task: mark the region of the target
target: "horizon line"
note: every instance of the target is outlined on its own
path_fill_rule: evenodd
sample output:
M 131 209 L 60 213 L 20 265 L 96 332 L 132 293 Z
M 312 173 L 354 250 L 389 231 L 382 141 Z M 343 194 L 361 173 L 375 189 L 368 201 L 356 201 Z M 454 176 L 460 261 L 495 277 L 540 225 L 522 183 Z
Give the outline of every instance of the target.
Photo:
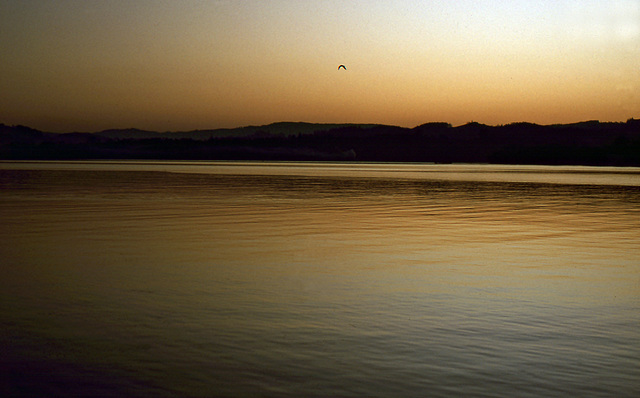
M 90 134 L 99 133 L 107 131 L 119 131 L 134 130 L 143 132 L 166 133 L 177 133 L 239 129 L 265 127 L 280 124 L 330 125 L 345 126 L 377 126 L 394 127 L 411 130 L 425 125 L 434 124 L 444 124 L 448 125 L 452 128 L 460 127 L 472 124 L 477 124 L 490 127 L 502 127 L 517 124 L 528 124 L 540 126 L 556 126 L 580 124 L 586 123 L 611 124 L 622 124 L 637 120 L 635 117 L 629 117 L 626 121 L 622 120 L 614 121 L 602 121 L 598 119 L 594 119 L 582 120 L 573 122 L 542 124 L 526 121 L 517 121 L 501 124 L 487 124 L 473 120 L 454 126 L 452 123 L 444 121 L 431 121 L 419 124 L 413 127 L 406 127 L 399 125 L 380 123 L 337 122 L 322 122 L 292 121 L 286 120 L 261 124 L 251 124 L 232 127 L 202 128 L 179 130 L 158 130 L 144 129 L 136 127 L 116 127 L 90 131 L 56 131 L 43 130 L 23 124 L 6 124 L 0 121 L 0 126 L 4 126 L 14 128 L 22 127 L 46 133 L 68 134 L 81 133 Z

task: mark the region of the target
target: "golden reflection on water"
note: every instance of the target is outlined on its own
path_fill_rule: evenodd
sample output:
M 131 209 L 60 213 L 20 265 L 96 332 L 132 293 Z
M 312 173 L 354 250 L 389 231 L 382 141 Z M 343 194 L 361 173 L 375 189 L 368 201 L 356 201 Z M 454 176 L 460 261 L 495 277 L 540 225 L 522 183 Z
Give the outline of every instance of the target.
M 93 193 L 76 184 L 70 191 L 63 182 L 58 194 L 70 197 L 24 201 L 4 217 L 7 227 L 39 250 L 22 250 L 30 262 L 44 264 L 53 261 L 80 263 L 84 260 L 112 262 L 118 258 L 102 260 L 98 248 L 111 255 L 117 252 L 121 233 L 127 236 L 134 248 L 123 247 L 123 260 L 142 261 L 163 252 L 162 259 L 180 263 L 186 252 L 192 262 L 231 264 L 314 264 L 324 272 L 357 272 L 392 269 L 396 272 L 410 272 L 411 278 L 438 273 L 440 265 L 460 283 L 481 288 L 490 287 L 496 277 L 508 279 L 510 285 L 533 284 L 532 278 L 546 280 L 599 280 L 598 285 L 624 271 L 637 266 L 636 257 L 640 235 L 634 221 L 638 214 L 636 187 L 610 188 L 615 196 L 603 189 L 577 185 L 530 185 L 522 183 L 486 183 L 484 178 L 474 183 L 403 179 L 387 180 L 375 172 L 375 179 L 337 178 L 331 170 L 329 178 L 299 177 L 211 176 L 198 178 L 173 174 L 160 180 L 169 184 L 145 197 L 147 175 L 122 186 L 110 186 L 99 173 L 81 182 L 100 182 Z M 182 177 L 196 185 L 175 186 Z M 23 241 L 6 247 L 12 251 L 27 243 Z M 255 267 L 266 272 L 279 272 L 268 267 Z M 458 265 L 465 268 L 463 272 L 451 272 Z
M 640 187 L 635 170 L 604 169 L 607 185 L 593 184 L 596 171 L 564 173 L 560 179 L 572 184 L 525 182 L 515 169 L 498 167 L 515 181 L 501 181 L 484 167 L 463 166 L 476 177 L 427 178 L 438 166 L 364 165 L 346 177 L 347 165 L 299 165 L 260 165 L 140 164 L 101 164 L 64 163 L 37 169 L 34 164 L 0 167 L 0 250 L 6 265 L 0 272 L 1 313 L 7 336 L 37 359 L 45 340 L 80 347 L 69 359 L 112 369 L 136 369 L 160 391 L 182 391 L 186 396 L 213 384 L 230 388 L 225 395 L 257 395 L 286 384 L 288 393 L 301 395 L 313 385 L 331 395 L 340 395 L 342 385 L 359 395 L 412 395 L 429 390 L 437 396 L 461 395 L 479 387 L 478 395 L 518 395 L 526 385 L 530 396 L 585 393 L 606 384 L 606 392 L 634 396 L 640 353 Z M 174 377 L 176 357 L 194 377 Z M 545 167 L 529 169 L 523 174 L 545 174 Z
M 154 171 L 227 175 L 265 175 L 276 176 L 339 177 L 435 180 L 453 181 L 516 182 L 581 185 L 615 185 L 640 186 L 640 167 L 565 166 L 507 165 L 475 164 L 435 164 L 413 163 L 362 163 L 354 162 L 342 163 L 320 162 L 274 162 L 208 161 L 204 162 L 190 161 L 152 161 L 136 160 L 134 161 L 0 161 L 0 169 L 16 169 L 27 170 L 31 169 L 68 170 Z

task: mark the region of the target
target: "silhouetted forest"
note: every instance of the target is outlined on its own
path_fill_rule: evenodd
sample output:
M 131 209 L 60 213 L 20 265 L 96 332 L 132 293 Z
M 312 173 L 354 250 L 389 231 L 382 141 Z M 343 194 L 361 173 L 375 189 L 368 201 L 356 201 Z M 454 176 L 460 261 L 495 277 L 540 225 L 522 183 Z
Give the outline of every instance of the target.
M 382 125 L 285 123 L 229 129 L 205 130 L 186 132 L 156 132 L 131 129 L 106 131 L 94 133 L 48 133 L 22 126 L 7 126 L 0 123 L 0 159 L 11 160 L 26 159 L 173 159 L 196 160 L 308 160 L 463 163 L 550 164 L 640 166 L 640 120 L 630 119 L 625 123 L 602 123 L 595 121 L 558 125 L 540 125 L 528 123 L 516 123 L 498 126 L 490 126 L 473 122 L 455 128 L 447 123 L 429 123 L 413 128 Z

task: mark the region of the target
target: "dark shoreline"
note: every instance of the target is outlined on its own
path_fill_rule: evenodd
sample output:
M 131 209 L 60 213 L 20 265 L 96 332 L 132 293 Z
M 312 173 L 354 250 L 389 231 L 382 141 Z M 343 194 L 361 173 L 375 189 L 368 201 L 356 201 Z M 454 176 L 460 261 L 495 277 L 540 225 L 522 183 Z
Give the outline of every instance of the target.
M 558 125 L 539 125 L 528 123 L 515 123 L 502 126 L 491 126 L 475 123 L 454 127 L 446 123 L 429 123 L 414 128 L 380 125 L 285 123 L 229 129 L 161 133 L 131 129 L 106 131 L 94 133 L 48 133 L 22 126 L 0 125 L 0 160 L 154 159 L 159 160 L 268 160 L 462 163 L 621 166 L 640 166 L 640 120 L 630 119 L 625 123 L 602 123 L 595 121 Z

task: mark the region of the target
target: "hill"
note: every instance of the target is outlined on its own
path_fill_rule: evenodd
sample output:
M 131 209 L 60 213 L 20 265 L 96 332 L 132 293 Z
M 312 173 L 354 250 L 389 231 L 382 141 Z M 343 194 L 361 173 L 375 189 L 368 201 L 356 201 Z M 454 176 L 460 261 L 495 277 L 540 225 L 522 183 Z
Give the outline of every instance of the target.
M 264 136 L 291 136 L 303 134 L 311 134 L 322 131 L 351 126 L 370 127 L 375 125 L 333 124 L 325 124 L 298 122 L 278 122 L 272 124 L 261 126 L 249 126 L 238 128 L 226 128 L 206 130 L 196 130 L 184 132 L 157 132 L 141 130 L 133 128 L 127 129 L 114 129 L 102 131 L 94 134 L 101 136 L 114 139 L 133 139 L 156 138 L 186 139 L 199 140 L 207 140 L 213 138 L 247 137 Z
M 625 123 L 604 123 L 593 121 L 559 125 L 540 125 L 522 122 L 499 126 L 491 126 L 473 122 L 455 128 L 447 123 L 427 123 L 414 128 L 369 124 L 323 124 L 284 122 L 261 126 L 250 126 L 232 129 L 199 130 L 184 132 L 157 132 L 134 129 L 110 130 L 94 133 L 52 133 L 39 131 L 25 126 L 8 126 L 0 124 L 0 159 L 171 159 L 216 160 L 323 160 L 405 162 L 549 164 L 640 166 L 640 120 L 630 119 Z

